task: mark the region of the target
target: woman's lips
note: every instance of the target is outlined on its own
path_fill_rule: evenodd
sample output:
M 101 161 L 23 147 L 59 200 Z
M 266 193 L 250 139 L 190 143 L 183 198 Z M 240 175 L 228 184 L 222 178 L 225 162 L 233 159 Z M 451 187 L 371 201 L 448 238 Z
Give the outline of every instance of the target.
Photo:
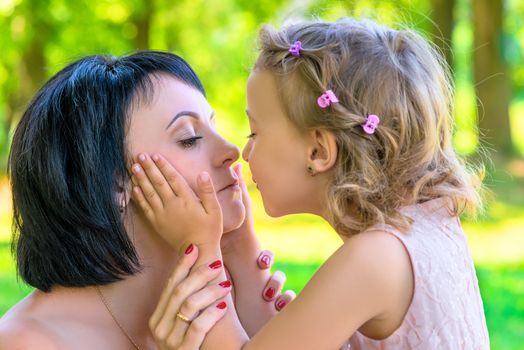
M 239 182 L 236 178 L 233 182 L 225 187 L 218 191 L 219 192 L 226 190 L 240 190 Z

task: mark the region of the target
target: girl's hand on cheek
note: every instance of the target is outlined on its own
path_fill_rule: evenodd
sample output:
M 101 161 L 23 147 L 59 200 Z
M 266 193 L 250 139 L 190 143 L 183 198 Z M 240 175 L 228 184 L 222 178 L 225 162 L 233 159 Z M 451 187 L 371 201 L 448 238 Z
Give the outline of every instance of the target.
M 142 210 L 153 227 L 169 244 L 178 249 L 190 241 L 196 244 L 218 243 L 222 233 L 222 214 L 211 179 L 207 173 L 200 174 L 197 180 L 197 194 L 192 190 L 185 180 L 165 158 L 159 155 L 150 156 L 146 154 L 139 154 L 137 163 L 133 164 L 132 169 L 134 187 L 132 193 L 132 198 Z

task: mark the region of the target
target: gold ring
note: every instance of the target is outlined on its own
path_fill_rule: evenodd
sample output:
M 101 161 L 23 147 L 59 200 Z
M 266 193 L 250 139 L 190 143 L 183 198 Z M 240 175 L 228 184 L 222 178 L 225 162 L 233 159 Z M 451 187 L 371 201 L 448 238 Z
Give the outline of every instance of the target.
M 176 317 L 180 319 L 185 322 L 190 323 L 192 322 L 192 320 L 186 316 L 184 315 L 180 312 L 179 311 L 176 315 Z

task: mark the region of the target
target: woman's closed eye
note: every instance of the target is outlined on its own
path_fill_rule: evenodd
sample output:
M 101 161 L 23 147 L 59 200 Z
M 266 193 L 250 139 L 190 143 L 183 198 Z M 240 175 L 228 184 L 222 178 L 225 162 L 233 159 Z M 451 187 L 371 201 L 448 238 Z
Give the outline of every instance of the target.
M 246 137 L 249 139 L 251 139 L 255 137 L 256 135 L 257 134 L 252 132 Z
M 200 136 L 194 136 L 186 138 L 185 138 L 177 142 L 179 144 L 185 149 L 188 149 L 193 147 L 196 146 L 198 140 L 202 139 L 204 137 Z

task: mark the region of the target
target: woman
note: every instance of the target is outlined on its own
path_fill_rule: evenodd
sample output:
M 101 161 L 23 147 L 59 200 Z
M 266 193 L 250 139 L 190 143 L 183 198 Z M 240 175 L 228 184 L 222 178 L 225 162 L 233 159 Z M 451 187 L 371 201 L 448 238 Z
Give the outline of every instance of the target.
M 167 245 L 130 200 L 128 167 L 137 159 L 136 149 L 166 154 L 198 192 L 194 179 L 205 170 L 218 186 L 217 194 L 223 214 L 223 227 L 218 227 L 217 232 L 227 232 L 220 242 L 225 252 L 223 258 L 236 285 L 236 302 L 240 318 L 248 332 L 256 332 L 277 310 L 259 297 L 269 276 L 267 271 L 245 263 L 249 259 L 255 260 L 261 249 L 253 235 L 250 214 L 246 216 L 237 172 L 230 167 L 239 158 L 239 150 L 216 133 L 213 112 L 206 100 L 204 90 L 196 74 L 184 60 L 172 53 L 143 52 L 120 58 L 97 56 L 83 58 L 63 69 L 48 81 L 36 95 L 23 116 L 14 134 L 9 163 L 13 191 L 16 263 L 20 277 L 37 290 L 12 308 L 0 321 L 0 349 L 130 349 L 157 349 L 148 326 L 148 321 L 158 301 L 160 293 L 180 255 L 196 248 L 186 247 L 183 236 Z M 235 310 L 230 296 L 231 286 L 219 259 L 203 272 L 208 280 L 215 279 L 209 290 L 216 299 L 216 317 Z M 270 283 L 278 290 L 284 280 L 279 273 Z M 184 328 L 186 323 L 181 317 L 174 320 L 173 330 Z M 202 340 L 194 339 L 184 344 L 187 348 L 197 348 Z M 261 260 L 267 264 L 269 255 L 265 253 Z M 290 293 L 281 297 L 289 300 Z

